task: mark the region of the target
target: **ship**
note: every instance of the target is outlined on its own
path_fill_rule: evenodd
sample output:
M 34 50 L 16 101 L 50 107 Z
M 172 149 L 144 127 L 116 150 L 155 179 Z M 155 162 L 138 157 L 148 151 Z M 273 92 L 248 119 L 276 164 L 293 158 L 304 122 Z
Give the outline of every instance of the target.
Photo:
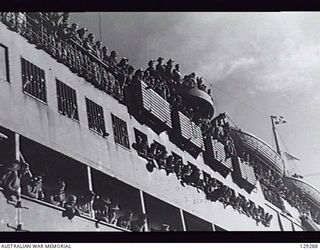
M 2 12 L 0 26 L 0 206 L 1 215 L 0 231 L 60 231 L 128 232 L 217 231 L 318 231 L 320 220 L 320 192 L 298 175 L 291 175 L 287 173 L 284 157 L 279 148 L 275 149 L 256 136 L 229 124 L 229 116 L 225 113 L 216 114 L 215 105 L 211 92 L 201 78 L 192 74 L 182 77 L 178 67 L 174 67 L 172 59 L 163 64 L 164 58 L 149 61 L 148 68 L 135 70 L 126 58 L 118 59 L 116 51 L 109 52 L 92 34 L 86 35 L 87 30 L 69 22 L 70 13 L 44 12 Z M 276 128 L 283 120 L 278 116 L 271 116 L 272 126 L 276 140 Z

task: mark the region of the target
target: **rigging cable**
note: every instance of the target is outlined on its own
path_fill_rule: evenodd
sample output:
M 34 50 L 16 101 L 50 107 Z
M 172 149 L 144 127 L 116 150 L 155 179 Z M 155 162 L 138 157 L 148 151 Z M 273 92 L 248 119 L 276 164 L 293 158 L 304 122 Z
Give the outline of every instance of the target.
M 99 27 L 99 31 L 100 41 L 102 41 L 102 35 L 101 20 L 101 16 L 99 11 L 98 13 L 98 17 Z
M 301 171 L 300 167 L 296 164 L 295 160 L 290 161 L 288 160 L 286 161 L 292 166 L 294 171 L 297 171 L 298 169 L 300 175 Z M 278 133 L 281 143 L 283 144 L 286 151 L 284 151 L 288 153 L 289 151 L 289 150 L 283 138 L 280 133 Z
M 236 129 L 240 129 L 239 128 L 236 124 L 230 117 L 231 116 L 226 115 L 226 116 L 236 128 Z
M 237 98 L 223 90 L 217 87 L 217 86 L 211 85 L 213 89 L 214 88 L 222 93 L 227 96 L 234 100 L 240 104 L 241 104 L 248 107 L 249 108 L 259 114 L 265 118 L 270 116 L 269 115 L 255 108 L 254 108 L 246 103 L 245 103 L 241 101 Z

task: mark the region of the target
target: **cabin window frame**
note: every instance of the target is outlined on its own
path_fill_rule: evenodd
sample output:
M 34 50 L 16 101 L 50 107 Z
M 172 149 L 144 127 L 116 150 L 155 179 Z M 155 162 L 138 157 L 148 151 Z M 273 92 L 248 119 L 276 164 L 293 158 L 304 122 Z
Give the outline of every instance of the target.
M 107 133 L 105 120 L 103 107 L 86 97 L 85 96 L 86 108 L 88 122 L 88 126 L 90 130 L 105 138 L 109 135 Z M 102 116 L 99 119 L 98 116 Z
M 117 116 L 115 114 L 111 113 L 111 118 L 113 130 L 114 140 L 116 144 L 121 146 L 128 150 L 130 150 L 130 142 L 129 138 L 128 127 L 126 121 L 123 120 Z
M 21 60 L 21 69 L 22 85 L 22 89 L 23 93 L 47 105 L 47 89 L 45 75 L 45 71 L 31 62 L 26 59 L 20 56 Z M 41 85 L 39 89 L 39 85 L 38 87 L 39 82 L 31 82 L 28 89 L 26 89 L 27 79 L 28 75 L 30 78 L 30 76 L 38 78 L 39 75 L 43 80 L 43 83 L 40 83 Z
M 9 66 L 10 68 L 9 61 L 9 51 L 8 47 L 1 43 L 0 42 L 0 47 L 4 49 L 4 58 L 5 72 L 6 75 L 5 78 L 0 75 L 0 79 L 2 79 L 10 83 L 10 70 Z
M 79 110 L 77 102 L 77 97 L 76 90 L 72 88 L 63 82 L 56 78 L 57 102 L 58 108 L 58 112 L 62 115 L 68 117 L 73 120 L 77 122 L 79 122 Z M 70 110 L 71 106 L 75 107 L 70 114 L 68 113 Z M 62 98 L 65 98 L 65 102 L 68 104 L 63 104 L 63 102 Z M 74 112 L 74 115 L 72 115 L 72 112 Z

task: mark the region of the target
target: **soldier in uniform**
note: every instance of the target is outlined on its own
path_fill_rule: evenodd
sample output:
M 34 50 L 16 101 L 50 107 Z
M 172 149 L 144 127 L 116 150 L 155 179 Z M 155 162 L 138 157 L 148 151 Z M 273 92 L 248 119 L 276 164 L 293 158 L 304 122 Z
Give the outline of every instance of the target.
M 91 32 L 86 39 L 84 41 L 83 46 L 89 53 L 93 53 L 94 51 L 93 49 L 95 37 Z
M 101 52 L 101 59 L 103 62 L 108 64 L 109 60 L 109 56 L 108 54 L 109 52 L 107 47 L 105 46 L 103 46 Z
M 163 64 L 162 66 L 162 63 L 164 59 L 165 58 L 159 57 L 157 60 L 158 64 L 156 66 L 156 76 L 158 80 L 162 80 L 164 77 L 165 69 Z
M 78 208 L 76 207 L 77 197 L 74 195 L 69 195 L 67 200 L 65 204 L 64 205 L 64 209 L 65 209 L 62 214 L 63 217 L 67 217 L 70 221 L 71 220 L 75 217 L 73 216 L 80 216 L 80 212 Z
M 93 46 L 93 54 L 99 58 L 100 59 L 102 59 L 102 42 L 100 41 L 96 41 L 96 42 Z
M 133 217 L 133 212 L 129 210 L 128 212 L 127 210 L 124 216 L 120 216 L 117 221 L 117 226 L 121 227 L 127 230 L 130 230 L 131 228 L 131 221 Z
M 77 30 L 77 33 L 81 41 L 80 45 L 83 45 L 85 38 L 85 33 L 88 31 L 86 27 L 84 27 L 82 28 Z
M 148 67 L 145 71 L 145 72 L 149 72 L 150 77 L 155 78 L 157 77 L 156 71 L 156 67 L 155 69 L 154 64 L 155 60 L 150 60 L 148 63 Z
M 141 214 L 143 215 L 140 215 L 138 219 L 134 221 L 131 222 L 131 230 L 134 232 L 144 232 L 146 231 L 147 215 L 145 214 Z
M 164 78 L 168 81 L 170 82 L 172 80 L 173 74 L 172 76 L 173 62 L 175 62 L 171 59 L 169 59 L 164 67 Z
M 117 56 L 118 56 L 116 52 L 117 51 L 111 51 L 109 59 L 109 63 L 111 67 L 115 67 L 117 64 Z
M 178 84 L 180 84 L 182 76 L 181 77 L 180 66 L 179 64 L 176 64 L 175 67 L 172 72 L 172 77 L 174 81 Z

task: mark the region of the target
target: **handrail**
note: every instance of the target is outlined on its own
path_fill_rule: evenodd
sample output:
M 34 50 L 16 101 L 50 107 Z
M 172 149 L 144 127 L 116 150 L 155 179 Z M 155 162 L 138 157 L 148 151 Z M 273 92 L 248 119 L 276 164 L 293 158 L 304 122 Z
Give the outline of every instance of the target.
M 51 208 L 56 210 L 65 211 L 65 209 L 61 207 L 57 206 L 41 200 L 33 198 L 23 194 L 21 194 L 21 198 L 38 204 Z M 81 215 L 77 215 L 77 217 L 81 217 L 82 218 L 93 222 L 102 224 L 125 232 L 131 232 L 131 231 L 117 226 L 112 224 L 107 223 L 102 221 L 100 221 L 94 218 L 86 216 L 79 214 Z M 0 186 L 0 192 L 4 191 L 3 190 L 2 186 L 1 188 Z
M 282 170 L 281 168 L 282 174 L 284 171 L 283 160 L 281 156 L 268 144 L 259 138 L 247 132 L 231 127 L 231 133 L 233 132 L 237 133 L 242 134 L 251 138 L 264 145 L 268 150 L 262 150 L 257 148 L 256 150 L 259 152 L 263 151 L 262 152 L 269 155 L 271 157 L 267 157 L 268 161 L 269 161 L 274 164 L 281 166 Z M 267 152 L 271 153 L 273 155 L 268 154 Z M 274 158 L 274 159 L 271 158 L 275 157 Z
M 295 182 L 299 182 L 302 183 L 312 190 L 316 192 L 315 193 L 319 195 L 318 199 L 319 197 L 320 199 L 320 191 L 316 188 L 310 184 L 305 181 L 301 179 L 288 176 L 284 176 L 285 179 Z M 319 206 L 320 206 L 320 200 L 314 200 L 317 201 Z M 317 197 L 314 197 L 310 196 L 314 199 Z M 310 194 L 309 192 L 308 194 Z

